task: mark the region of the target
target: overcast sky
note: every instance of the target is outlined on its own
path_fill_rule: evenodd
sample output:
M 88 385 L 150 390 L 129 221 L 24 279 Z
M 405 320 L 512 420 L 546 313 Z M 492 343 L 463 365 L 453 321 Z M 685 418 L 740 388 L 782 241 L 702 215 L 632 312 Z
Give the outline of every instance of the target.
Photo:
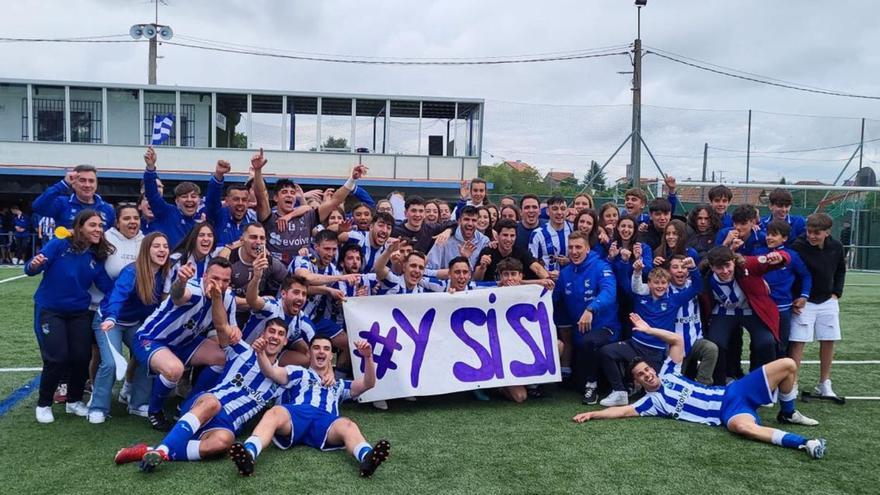
M 604 162 L 630 131 L 630 90 L 629 59 L 624 56 L 585 60 L 500 66 L 432 67 L 366 66 L 283 60 L 208 52 L 167 45 L 160 47 L 159 84 L 175 85 L 483 98 L 487 100 L 483 163 L 519 158 L 542 169 L 571 170 L 583 176 L 591 159 Z M 181 35 L 289 50 L 378 57 L 468 57 L 544 53 L 628 44 L 634 39 L 636 10 L 628 0 L 583 1 L 459 0 L 288 1 L 250 0 L 246 2 L 171 0 L 160 7 L 159 20 Z M 752 179 L 833 179 L 855 147 L 808 153 L 766 154 L 761 151 L 796 150 L 859 142 L 859 118 L 880 119 L 880 101 L 816 95 L 766 86 L 712 74 L 648 55 L 644 60 L 643 93 L 643 137 L 665 170 L 677 176 L 699 178 L 703 142 L 709 142 L 709 168 L 735 180 L 744 178 L 748 109 L 754 109 L 752 133 Z M 643 44 L 711 63 L 810 86 L 868 95 L 879 95 L 877 7 L 876 1 L 717 1 L 651 0 L 642 13 Z M 147 44 L 1 44 L 0 59 L 4 77 L 146 83 Z M 152 21 L 153 5 L 145 0 L 60 0 L 4 3 L 0 29 L 5 37 L 67 37 L 126 33 L 133 23 Z M 630 154 L 627 146 L 609 168 L 610 178 L 621 176 Z M 865 166 L 875 166 L 880 159 L 876 142 L 865 145 Z M 880 139 L 880 121 L 867 121 L 866 139 Z M 647 153 L 643 152 L 643 176 L 656 175 Z M 843 117 L 835 118 L 790 116 L 777 113 Z

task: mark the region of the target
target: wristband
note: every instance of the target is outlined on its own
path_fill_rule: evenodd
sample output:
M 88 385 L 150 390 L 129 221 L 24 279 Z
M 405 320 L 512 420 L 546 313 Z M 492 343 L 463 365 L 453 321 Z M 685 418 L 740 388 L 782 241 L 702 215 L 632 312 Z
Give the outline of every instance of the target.
M 355 179 L 351 178 L 349 178 L 342 186 L 349 190 L 353 192 L 357 186 Z

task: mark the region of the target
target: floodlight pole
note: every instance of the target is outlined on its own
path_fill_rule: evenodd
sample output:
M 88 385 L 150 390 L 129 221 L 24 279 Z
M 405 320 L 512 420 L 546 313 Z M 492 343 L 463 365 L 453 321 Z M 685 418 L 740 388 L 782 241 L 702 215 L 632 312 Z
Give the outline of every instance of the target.
M 632 94 L 633 92 L 632 109 L 631 158 L 630 162 L 632 187 L 639 187 L 641 183 L 640 158 L 640 154 L 642 142 L 641 135 L 641 61 L 642 55 L 640 33 L 640 15 L 641 5 L 637 5 L 637 37 L 634 42 L 633 55 L 633 64 L 634 68 Z

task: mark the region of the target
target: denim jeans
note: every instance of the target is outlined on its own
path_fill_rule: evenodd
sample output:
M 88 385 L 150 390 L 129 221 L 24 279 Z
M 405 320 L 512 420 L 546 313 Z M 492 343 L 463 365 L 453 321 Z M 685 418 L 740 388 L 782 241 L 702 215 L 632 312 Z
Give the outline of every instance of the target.
M 116 324 L 112 329 L 105 333 L 100 327 L 103 320 L 96 315 L 92 326 L 101 356 L 101 361 L 96 373 L 90 407 L 90 411 L 99 411 L 109 414 L 112 392 L 112 388 L 115 381 L 115 363 L 109 345 L 112 345 L 121 355 L 123 341 L 130 347 L 132 339 L 140 324 L 126 325 Z M 132 381 L 129 402 L 129 408 L 135 408 L 148 404 L 151 386 L 151 381 L 142 367 L 136 366 Z

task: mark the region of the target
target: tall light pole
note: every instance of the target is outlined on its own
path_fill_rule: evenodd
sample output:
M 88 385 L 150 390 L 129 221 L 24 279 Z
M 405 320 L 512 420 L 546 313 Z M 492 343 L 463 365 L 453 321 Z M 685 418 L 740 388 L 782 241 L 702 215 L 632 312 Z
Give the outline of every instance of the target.
M 641 135 L 641 61 L 642 55 L 640 33 L 640 14 L 641 8 L 647 4 L 647 0 L 635 0 L 635 4 L 637 8 L 637 36 L 634 42 L 633 55 L 633 62 L 634 68 L 632 84 L 632 126 L 631 143 L 630 178 L 632 182 L 632 187 L 639 187 L 641 175 L 640 166 L 640 156 L 642 140 Z

